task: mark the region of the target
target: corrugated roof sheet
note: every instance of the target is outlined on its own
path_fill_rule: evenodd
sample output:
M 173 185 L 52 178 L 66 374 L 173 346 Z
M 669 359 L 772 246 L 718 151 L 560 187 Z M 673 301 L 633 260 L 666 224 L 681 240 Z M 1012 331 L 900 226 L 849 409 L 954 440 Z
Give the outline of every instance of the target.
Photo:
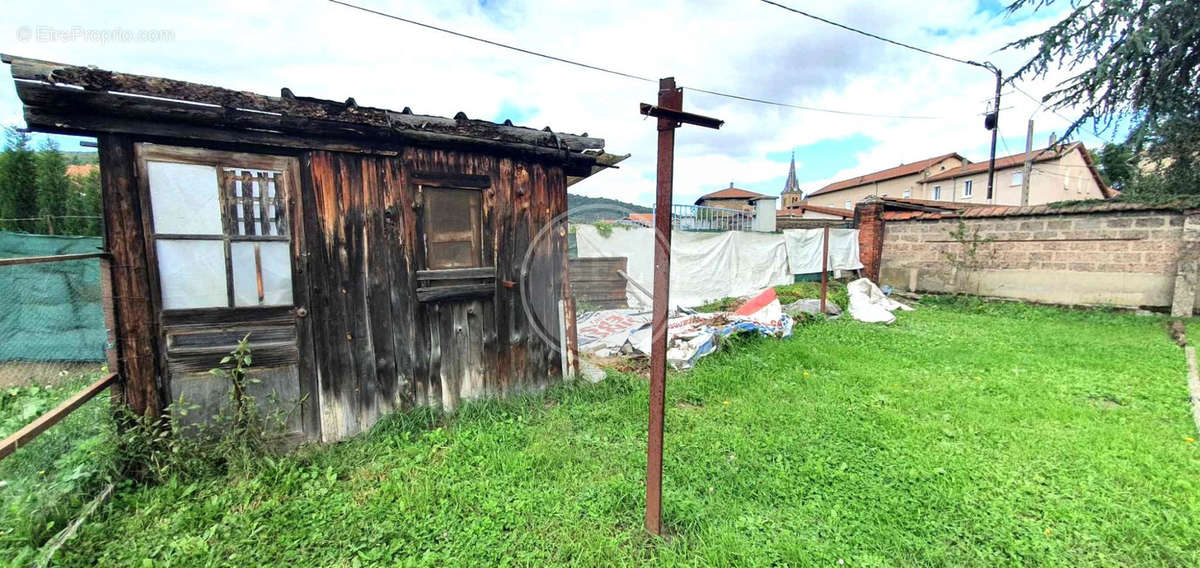
M 524 145 L 576 153 L 603 150 L 604 139 L 553 131 L 548 127 L 540 129 L 517 126 L 507 119 L 502 123 L 468 118 L 464 112 L 459 112 L 452 118 L 416 114 L 407 107 L 400 111 L 358 105 L 353 97 L 338 101 L 298 96 L 285 86 L 277 97 L 172 79 L 131 74 L 20 57 L 4 54 L 0 60 L 11 65 L 12 76 L 17 83 L 18 94 L 27 105 L 46 102 L 26 100 L 32 95 L 63 97 L 64 105 L 70 95 L 96 94 L 129 99 L 146 107 L 158 105 L 165 114 L 183 104 L 191 110 L 210 108 L 224 113 L 226 119 L 240 118 L 249 125 L 253 120 L 278 122 L 281 130 L 302 132 L 306 123 L 325 125 L 354 125 L 359 128 L 346 128 L 344 134 L 348 137 L 413 132 L 428 133 L 514 145 Z

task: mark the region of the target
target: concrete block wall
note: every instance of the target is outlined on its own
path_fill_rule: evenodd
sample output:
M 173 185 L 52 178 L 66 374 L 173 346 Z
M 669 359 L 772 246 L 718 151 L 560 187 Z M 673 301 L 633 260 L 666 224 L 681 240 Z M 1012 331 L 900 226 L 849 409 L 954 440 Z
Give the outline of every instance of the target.
M 984 217 L 956 219 L 888 221 L 882 235 L 880 282 L 913 291 L 958 292 L 1050 303 L 1158 307 L 1172 306 L 1186 215 L 1177 211 L 1124 211 L 1080 214 Z M 973 263 L 963 254 L 967 246 L 950 235 L 962 222 L 969 238 L 977 231 L 980 242 Z

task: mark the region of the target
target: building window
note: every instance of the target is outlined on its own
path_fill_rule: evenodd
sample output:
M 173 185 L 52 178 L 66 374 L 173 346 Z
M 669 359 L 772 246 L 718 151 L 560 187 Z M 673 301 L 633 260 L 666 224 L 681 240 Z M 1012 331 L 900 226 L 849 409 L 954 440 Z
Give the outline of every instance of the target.
M 221 307 L 243 307 L 292 305 L 290 232 L 286 210 L 283 172 L 213 165 L 146 160 L 145 165 L 163 310 Z
M 845 202 L 845 209 L 849 210 L 853 209 L 853 206 L 852 201 L 848 200 L 846 201 Z
M 939 184 L 932 187 L 932 200 L 942 200 L 942 188 Z
M 424 225 L 426 236 L 426 270 L 437 270 L 479 267 L 483 265 L 481 215 L 481 194 L 480 190 L 436 187 L 422 187 L 424 203 Z
M 963 197 L 968 198 L 972 197 L 973 193 L 973 180 L 965 180 L 963 183 Z
M 1022 185 L 1023 181 L 1023 171 L 1017 171 L 1012 174 L 1012 178 L 1011 185 L 1016 186 Z
M 422 235 L 424 259 L 419 261 L 417 299 L 421 302 L 435 302 L 457 298 L 480 297 L 495 293 L 495 269 L 484 243 L 485 232 L 483 216 L 484 191 L 490 186 L 490 177 L 479 175 L 414 172 L 411 176 L 420 206 L 419 231 Z
M 906 188 L 903 192 L 903 198 L 911 198 L 911 190 L 910 188 Z

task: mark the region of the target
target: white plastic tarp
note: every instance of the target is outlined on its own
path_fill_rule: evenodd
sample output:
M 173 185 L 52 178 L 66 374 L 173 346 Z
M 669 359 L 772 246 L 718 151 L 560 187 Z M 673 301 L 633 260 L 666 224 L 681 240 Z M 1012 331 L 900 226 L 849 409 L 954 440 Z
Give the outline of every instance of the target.
M 820 273 L 822 269 L 823 229 L 791 229 L 783 231 L 791 274 L 803 274 Z M 829 270 L 854 270 L 863 268 L 860 259 L 857 229 L 830 229 L 829 248 Z
M 856 320 L 868 323 L 885 323 L 889 324 L 895 321 L 895 316 L 892 312 L 898 309 L 902 311 L 912 311 L 913 308 L 887 297 L 873 282 L 866 278 L 862 278 L 849 283 L 847 287 L 849 298 L 849 313 Z
M 780 234 L 731 231 L 717 233 L 672 231 L 671 305 L 689 307 L 725 297 L 738 297 L 756 293 L 772 286 L 792 283 L 784 237 Z M 653 284 L 653 256 L 656 245 L 653 229 L 614 227 L 610 235 L 602 237 L 592 225 L 575 225 L 579 257 L 628 257 L 627 274 L 649 290 Z M 630 305 L 648 305 L 648 299 L 631 285 L 627 289 Z

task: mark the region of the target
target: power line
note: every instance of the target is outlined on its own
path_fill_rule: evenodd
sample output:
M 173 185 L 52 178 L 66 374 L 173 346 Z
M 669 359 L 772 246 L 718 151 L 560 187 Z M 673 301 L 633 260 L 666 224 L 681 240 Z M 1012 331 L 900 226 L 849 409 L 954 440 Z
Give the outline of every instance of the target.
M 1045 104 L 1045 102 L 1035 97 L 1019 87 L 1015 83 L 1011 86 L 1018 92 L 1022 94 L 1034 102 L 1038 103 L 1038 107 L 1035 111 L 1035 114 L 1042 109 Z M 1065 117 L 1056 110 L 1050 109 L 1046 109 L 1056 116 L 1070 124 L 1074 124 L 1074 121 Z
M 683 86 L 684 89 L 706 94 L 734 99 L 770 105 L 805 110 L 845 115 L 872 117 L 906 119 L 937 120 L 944 117 L 913 115 L 893 115 L 819 108 L 780 102 L 714 91 L 693 87 Z
M 333 3 L 379 16 L 403 22 L 463 38 L 472 40 L 534 56 L 628 78 L 646 82 L 656 82 L 650 78 L 575 61 L 546 54 L 495 41 L 482 38 L 405 18 L 388 13 L 353 4 L 339 0 L 328 0 Z
M 1000 107 L 1002 82 L 1002 74 L 999 68 L 990 62 L 979 63 L 975 61 L 962 59 L 935 52 L 897 41 L 843 24 L 800 10 L 793 8 L 772 0 L 760 0 L 765 3 L 823 23 L 890 44 L 949 61 L 984 69 L 994 74 L 996 81 L 993 110 L 994 121 L 991 129 L 991 145 L 987 183 L 987 198 L 990 202 L 993 198 L 994 176 L 994 167 Z
M 656 80 L 644 76 L 589 64 L 475 36 L 350 3 L 342 0 L 328 0 L 329 2 L 367 13 L 436 31 L 537 57 L 634 80 L 655 83 Z M 882 118 L 936 120 L 945 117 L 910 115 L 898 115 L 852 111 L 814 107 L 722 92 L 684 85 L 684 89 L 715 96 L 773 106 L 843 115 Z
M 894 45 L 957 63 L 986 68 L 985 64 L 969 60 L 960 59 L 897 41 L 830 20 L 771 0 L 760 0 L 763 2 L 794 13 L 861 35 Z

